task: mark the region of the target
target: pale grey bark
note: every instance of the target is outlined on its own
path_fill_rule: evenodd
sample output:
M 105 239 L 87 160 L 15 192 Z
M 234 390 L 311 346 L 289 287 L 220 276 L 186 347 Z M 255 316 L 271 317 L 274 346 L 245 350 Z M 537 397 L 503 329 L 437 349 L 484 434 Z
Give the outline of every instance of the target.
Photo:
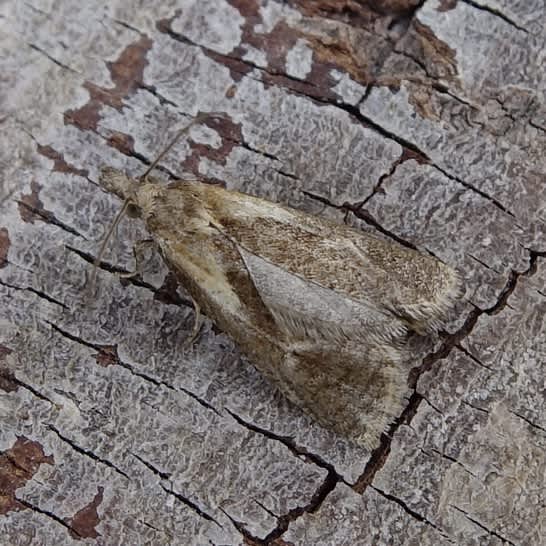
M 364 2 L 182 1 L 161 2 L 6 0 L 0 6 L 0 166 L 0 544 L 226 544 L 327 545 L 379 544 L 540 545 L 546 535 L 546 412 L 544 378 L 546 353 L 545 16 L 543 1 L 445 0 L 375 2 L 376 13 Z M 236 346 L 207 321 L 193 346 L 184 346 L 195 319 L 191 304 L 157 256 L 150 259 L 141 278 L 121 281 L 117 273 L 133 269 L 132 244 L 147 235 L 140 222 L 125 218 L 99 270 L 95 297 L 86 302 L 85 289 L 102 236 L 121 204 L 97 186 L 98 170 L 106 163 L 138 176 L 173 133 L 199 111 L 222 113 L 223 123 L 198 128 L 163 161 L 163 175 L 196 176 L 339 220 L 429 252 L 457 268 L 466 280 L 467 294 L 445 334 L 407 365 L 412 393 L 404 413 L 372 454 L 323 429 L 284 399 L 240 355 Z

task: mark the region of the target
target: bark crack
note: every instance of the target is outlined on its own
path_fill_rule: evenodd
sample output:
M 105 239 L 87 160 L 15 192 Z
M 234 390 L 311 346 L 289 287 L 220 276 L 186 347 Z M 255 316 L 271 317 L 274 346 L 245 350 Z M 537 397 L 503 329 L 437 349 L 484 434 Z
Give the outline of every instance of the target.
M 530 426 L 544 433 L 546 433 L 546 428 L 542 427 L 523 415 L 522 414 L 512 410 L 508 410 L 509 412 L 510 413 L 523 420 L 524 421 Z
M 57 219 L 55 215 L 52 212 L 37 208 L 19 199 L 15 199 L 15 201 L 19 206 L 24 208 L 29 211 L 29 212 L 38 216 L 45 222 L 54 225 L 71 234 L 86 240 L 88 239 L 85 236 L 72 227 Z
M 226 410 L 240 425 L 270 439 L 281 443 L 292 453 L 297 457 L 307 460 L 327 471 L 327 475 L 322 483 L 317 489 L 307 504 L 290 509 L 286 514 L 276 516 L 278 525 L 263 538 L 254 536 L 246 529 L 242 523 L 237 521 L 228 514 L 226 514 L 241 533 L 255 544 L 265 546 L 280 538 L 288 529 L 290 523 L 307 513 L 313 513 L 318 510 L 326 498 L 335 488 L 339 482 L 347 483 L 335 470 L 333 465 L 325 461 L 319 456 L 296 444 L 292 438 L 276 434 L 271 431 L 248 422 L 227 408 Z
M 27 508 L 35 512 L 45 516 L 51 519 L 65 528 L 78 539 L 84 539 L 77 530 L 61 518 L 52 512 L 47 510 L 42 509 L 35 505 L 25 500 L 19 498 L 15 495 L 15 500 Z
M 473 260 L 487 269 L 488 269 L 499 275 L 502 275 L 502 273 L 494 268 L 492 267 L 488 264 L 470 253 L 467 252 L 466 254 L 469 258 Z
M 282 72 L 268 70 L 247 59 L 244 59 L 235 55 L 223 54 L 196 42 L 184 35 L 173 30 L 170 25 L 165 24 L 159 26 L 158 30 L 176 41 L 199 49 L 207 55 L 217 61 L 224 60 L 229 64 L 231 70 L 234 62 L 267 75 L 274 79 L 275 83 L 278 83 L 296 93 L 305 94 L 299 90 L 299 92 L 289 85 L 284 85 L 285 81 L 297 83 L 299 87 L 302 87 L 319 89 L 317 85 L 313 83 L 290 75 Z M 240 70 L 243 77 L 248 74 L 248 70 Z M 309 97 L 313 97 L 318 94 L 309 93 Z M 226 63 L 219 62 L 221 64 L 226 65 Z
M 190 500 L 185 496 L 171 489 L 166 488 L 163 484 L 159 483 L 160 486 L 167 494 L 172 495 L 195 512 L 201 517 L 216 524 L 221 528 L 223 528 L 221 524 L 218 522 L 209 514 L 194 502 Z M 168 481 L 172 485 L 170 481 L 172 474 L 160 470 L 151 463 L 133 452 L 130 452 L 132 456 L 136 458 L 140 462 L 154 474 L 162 480 Z
M 206 512 L 195 503 L 180 493 L 173 490 L 167 488 L 162 484 L 159 486 L 169 495 L 173 496 L 196 513 L 202 518 L 211 522 L 217 525 L 218 527 L 223 528 L 221 524 L 214 518 Z
M 63 69 L 79 75 L 81 75 L 81 73 L 67 65 L 61 62 L 54 57 L 38 46 L 32 43 L 26 43 L 30 48 L 36 51 L 55 64 Z
M 385 492 L 373 485 L 370 485 L 370 487 L 386 499 L 391 501 L 398 505 L 408 514 L 417 520 L 433 528 L 437 531 L 446 539 L 451 543 L 455 544 L 446 533 L 445 531 L 432 522 L 422 515 L 417 512 L 413 510 L 401 499 L 390 494 Z
M 43 15 L 47 17 L 51 17 L 51 13 L 37 7 L 28 2 L 25 1 L 24 4 L 33 11 L 41 15 Z
M 336 472 L 334 466 L 323 459 L 318 455 L 311 452 L 295 443 L 292 437 L 280 435 L 247 421 L 229 409 L 225 410 L 241 425 L 245 428 L 264 436 L 271 440 L 278 441 L 288 448 L 291 453 L 297 457 L 306 459 L 335 476 L 337 480 L 342 480 L 341 476 Z
M 0 279 L 0 285 L 7 287 L 16 291 L 27 291 L 32 293 L 36 295 L 40 298 L 59 306 L 66 310 L 70 309 L 65 304 L 57 300 L 53 297 L 44 292 L 36 289 L 30 286 L 22 287 L 8 283 Z
M 449 504 L 449 506 L 456 510 L 465 516 L 467 519 L 492 536 L 493 536 L 504 542 L 509 544 L 512 546 L 516 546 L 515 543 L 504 537 L 498 533 L 488 528 L 483 524 L 476 519 L 472 517 L 465 511 L 453 504 Z
M 39 399 L 44 401 L 48 403 L 53 406 L 56 406 L 56 404 L 46 396 L 40 392 L 30 385 L 16 377 L 9 369 L 4 368 L 0 368 L 0 378 L 5 378 L 9 381 L 29 391 L 33 395 Z M 9 375 L 6 378 L 6 370 Z
M 466 348 L 459 343 L 458 342 L 455 346 L 455 347 L 473 361 L 480 366 L 492 372 L 496 371 L 492 368 L 492 367 L 485 364 L 478 358 L 467 350 Z
M 469 469 L 462 463 L 454 457 L 450 456 L 443 452 L 435 448 L 432 448 L 431 451 L 436 454 L 445 459 L 459 466 L 467 473 L 479 481 L 479 477 Z M 427 452 L 424 449 L 421 450 L 425 453 Z
M 382 435 L 380 444 L 372 454 L 362 474 L 355 483 L 354 490 L 362 494 L 367 487 L 371 486 L 376 474 L 382 468 L 390 453 L 392 440 L 399 427 L 410 424 L 424 398 L 416 389 L 419 378 L 426 371 L 437 361 L 447 358 L 453 349 L 459 346 L 462 340 L 471 333 L 481 315 L 486 314 L 490 316 L 498 313 L 506 307 L 509 297 L 515 291 L 519 278 L 531 276 L 537 271 L 537 259 L 546 254 L 530 251 L 529 268 L 520 274 L 512 270 L 505 286 L 492 306 L 483 310 L 476 307 L 470 312 L 460 329 L 453 333 L 444 336 L 444 341 L 438 350 L 426 356 L 421 364 L 410 377 L 410 381 L 413 392 L 410 397 L 408 404 L 399 417 L 391 426 L 388 432 Z M 474 408 L 481 411 L 488 411 L 480 408 Z M 462 403 L 472 405 L 463 400 Z
M 476 193 L 487 200 L 491 202 L 504 213 L 509 215 L 514 218 L 516 218 L 516 215 L 495 198 L 484 191 L 476 187 L 472 184 L 463 180 L 460 178 L 450 173 L 441 167 L 434 163 L 431 163 L 431 166 L 435 168 L 445 176 L 451 180 L 456 182 L 460 184 L 466 188 Z
M 475 405 L 468 401 L 463 399 L 462 402 L 462 404 L 467 406 L 476 411 L 489 415 L 490 412 L 486 409 Z
M 174 392 L 182 392 L 208 410 L 212 411 L 218 415 L 220 415 L 219 411 L 213 406 L 205 400 L 201 398 L 190 390 L 183 387 L 176 387 L 163 380 L 157 379 L 154 377 L 139 371 L 132 365 L 121 360 L 116 353 L 115 364 L 129 371 L 132 375 L 152 384 L 158 387 L 164 387 Z M 100 352 L 105 350 L 105 346 L 89 342 L 79 337 L 65 331 L 55 324 L 47 320 L 46 321 L 49 325 L 62 336 L 81 345 L 94 349 Z
M 474 0 L 462 0 L 462 2 L 480 11 L 486 12 L 498 17 L 510 25 L 518 30 L 523 32 L 529 35 L 529 31 L 525 28 L 518 24 L 498 9 L 485 5 L 480 4 Z
M 151 470 L 153 474 L 159 477 L 163 480 L 169 481 L 171 477 L 171 474 L 160 470 L 153 465 L 148 461 L 144 459 L 135 453 L 131 451 L 131 455 L 134 457 L 150 470 Z
M 73 441 L 67 437 L 62 434 L 54 425 L 50 424 L 46 424 L 47 428 L 52 431 L 56 434 L 58 438 L 67 444 L 75 451 L 83 455 L 88 457 L 96 462 L 103 464 L 122 476 L 128 480 L 132 479 L 125 473 L 125 472 L 117 467 L 111 462 L 106 459 L 100 457 L 94 453 L 90 450 L 83 448 L 78 445 Z
M 179 296 L 176 291 L 167 293 L 142 280 L 138 274 L 133 276 L 120 277 L 120 282 L 122 285 L 125 283 L 149 290 L 159 299 L 164 303 L 193 309 L 193 304 L 190 299 Z M 131 272 L 121 267 L 116 266 L 108 262 L 101 260 L 97 265 L 100 269 L 113 274 L 121 274 L 125 275 Z M 68 250 L 73 252 L 79 256 L 85 261 L 91 265 L 95 265 L 95 257 L 89 253 L 65 244 L 65 246 Z
M 340 205 L 333 204 L 326 197 L 319 196 L 307 191 L 301 191 L 310 198 L 318 201 L 325 205 L 341 210 L 353 213 L 358 218 L 362 220 L 369 225 L 373 227 L 379 232 L 397 242 L 403 246 L 414 250 L 418 250 L 415 245 L 383 227 L 369 212 L 361 207 L 362 203 L 358 203 L 354 205 L 347 203 Z

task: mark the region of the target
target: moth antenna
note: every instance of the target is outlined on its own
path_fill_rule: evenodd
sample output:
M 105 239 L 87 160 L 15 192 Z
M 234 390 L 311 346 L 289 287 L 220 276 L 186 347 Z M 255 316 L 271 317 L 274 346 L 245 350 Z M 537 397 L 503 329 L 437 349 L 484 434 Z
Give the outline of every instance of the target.
M 101 262 L 111 237 L 114 232 L 117 228 L 122 218 L 129 206 L 129 199 L 125 199 L 122 207 L 112 222 L 106 234 L 103 239 L 97 255 L 93 262 L 93 268 L 89 286 L 88 299 L 92 297 L 93 292 L 96 282 L 98 272 L 98 268 Z
M 200 113 L 183 128 L 179 131 L 166 147 L 160 153 L 140 178 L 141 181 L 145 180 L 149 174 L 157 165 L 161 160 L 170 150 L 183 134 L 187 133 L 191 127 L 195 124 L 208 117 L 208 114 Z
M 106 250 L 109 241 L 112 235 L 117 228 L 123 216 L 128 209 L 130 202 L 129 198 L 126 198 L 121 209 L 116 216 L 110 226 L 102 242 L 97 256 L 93 262 L 93 270 L 89 285 L 88 300 L 92 296 L 98 272 L 98 268 Z M 183 135 L 195 124 L 207 118 L 209 114 L 200 113 L 183 128 L 179 131 L 164 149 L 160 152 L 156 158 L 139 178 L 140 181 L 144 181 L 150 173 L 170 150 L 179 139 Z

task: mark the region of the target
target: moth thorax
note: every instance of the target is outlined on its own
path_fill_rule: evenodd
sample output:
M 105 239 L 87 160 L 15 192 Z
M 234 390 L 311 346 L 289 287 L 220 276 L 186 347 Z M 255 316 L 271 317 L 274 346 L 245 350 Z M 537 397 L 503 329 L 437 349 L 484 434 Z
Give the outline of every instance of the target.
M 146 182 L 135 188 L 133 194 L 129 196 L 132 205 L 135 210 L 140 210 L 140 216 L 145 220 L 153 213 L 157 211 L 158 204 L 162 201 L 160 197 L 163 192 L 162 186 L 154 182 Z

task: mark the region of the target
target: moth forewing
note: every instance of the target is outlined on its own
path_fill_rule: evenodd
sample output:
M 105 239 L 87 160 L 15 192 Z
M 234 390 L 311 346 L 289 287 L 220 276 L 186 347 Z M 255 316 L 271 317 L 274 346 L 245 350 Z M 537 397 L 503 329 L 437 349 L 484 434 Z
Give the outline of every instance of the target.
M 177 182 L 164 185 L 149 177 L 141 184 L 109 167 L 101 173 L 101 183 L 137 209 L 157 243 L 166 262 L 206 315 L 235 340 L 260 371 L 294 402 L 324 425 L 369 448 L 376 446 L 381 434 L 402 410 L 407 389 L 407 367 L 404 363 L 407 331 L 426 332 L 436 328 L 461 292 L 461 281 L 454 271 L 436 259 L 314 216 L 261 199 L 198 182 Z

